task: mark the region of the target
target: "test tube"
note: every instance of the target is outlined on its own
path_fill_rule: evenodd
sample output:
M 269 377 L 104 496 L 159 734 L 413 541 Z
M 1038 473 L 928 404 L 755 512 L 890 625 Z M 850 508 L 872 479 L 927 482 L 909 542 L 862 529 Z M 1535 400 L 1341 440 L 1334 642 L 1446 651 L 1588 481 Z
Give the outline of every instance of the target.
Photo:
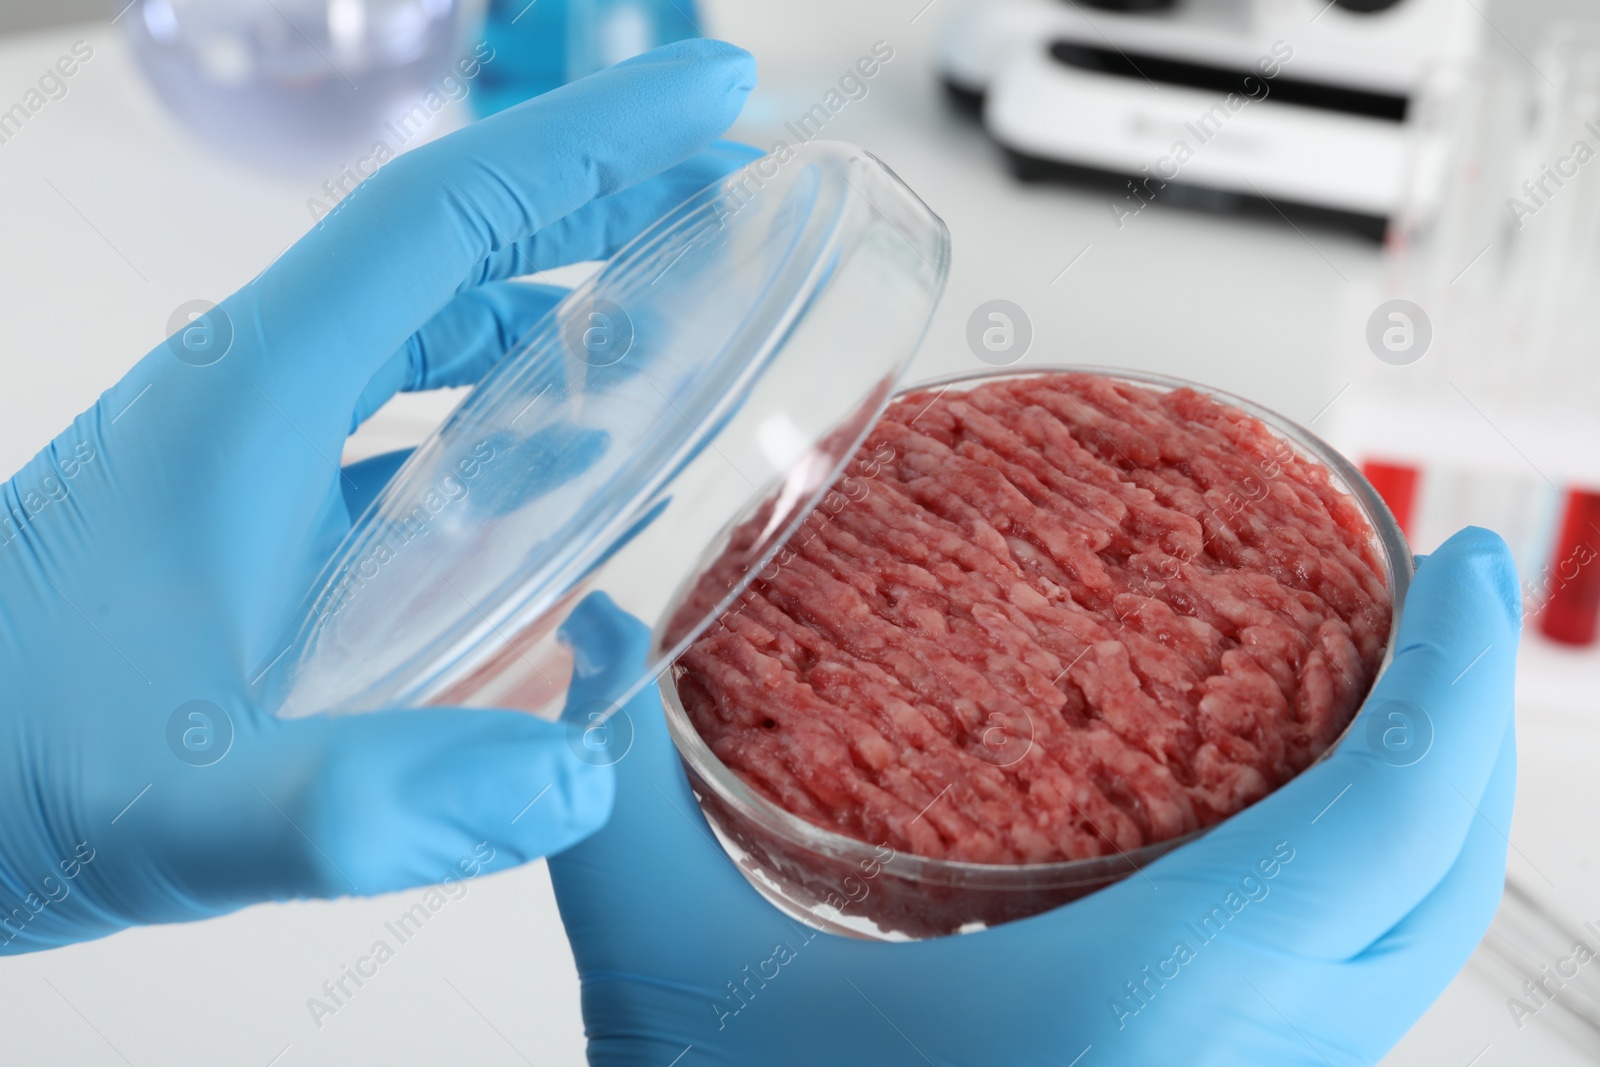
M 1421 473 L 1416 466 L 1404 462 L 1368 459 L 1361 464 L 1361 471 L 1381 497 L 1408 538 L 1415 537 L 1414 520 L 1415 506 Z
M 1545 405 L 1553 401 L 1581 402 L 1594 388 L 1587 357 L 1597 330 L 1593 291 L 1600 282 L 1600 163 L 1594 160 L 1600 153 L 1600 23 L 1563 21 L 1551 29 L 1537 55 L 1533 128 L 1506 203 L 1509 251 L 1502 343 L 1518 357 L 1505 363 L 1516 368 L 1506 387 L 1529 404 Z
M 1573 646 L 1588 646 L 1595 642 L 1600 625 L 1600 493 L 1573 489 L 1568 495 L 1563 523 L 1551 559 L 1546 600 L 1537 620 L 1539 631 L 1552 640 Z

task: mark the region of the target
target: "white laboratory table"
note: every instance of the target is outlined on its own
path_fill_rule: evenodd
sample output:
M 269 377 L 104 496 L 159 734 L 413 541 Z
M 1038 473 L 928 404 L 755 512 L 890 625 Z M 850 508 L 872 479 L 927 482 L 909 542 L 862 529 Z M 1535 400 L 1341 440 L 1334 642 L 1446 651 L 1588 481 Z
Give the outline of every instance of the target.
M 980 133 L 946 107 L 932 75 L 931 46 L 946 11 L 925 1 L 773 3 L 707 3 L 712 29 L 758 54 L 762 81 L 735 133 L 765 147 L 879 40 L 895 51 L 867 94 L 830 119 L 825 136 L 860 142 L 882 157 L 949 222 L 955 243 L 950 287 L 916 367 L 919 377 L 973 367 L 963 336 L 967 315 L 982 301 L 1001 297 L 1023 306 L 1035 324 L 1031 360 L 1119 364 L 1195 377 L 1243 393 L 1304 422 L 1318 413 L 1350 378 L 1351 346 L 1335 337 L 1350 287 L 1376 276 L 1375 250 L 1337 236 L 1161 209 L 1144 212 L 1119 231 L 1102 198 L 1056 188 L 1015 186 Z M 315 1024 L 306 999 L 367 947 L 413 895 L 258 907 L 205 923 L 128 931 L 103 941 L 0 963 L 5 1063 L 297 1065 L 359 1063 L 581 1064 L 583 1049 L 576 977 L 542 863 L 477 882 L 336 1015 Z M 0 150 L 0 464 L 13 471 L 164 335 L 172 310 L 192 298 L 218 299 L 247 281 L 311 224 L 307 206 L 322 177 L 265 177 L 228 162 L 189 138 L 143 87 L 114 27 L 94 23 L 0 39 L 0 99 L 9 103 L 79 38 L 95 49 L 63 99 L 51 102 Z M 1577 919 L 1600 920 L 1600 874 L 1592 813 L 1600 806 L 1600 724 L 1586 697 L 1600 675 L 1597 657 L 1529 648 L 1520 711 L 1521 776 L 1511 867 Z M 1578 1064 L 1595 1060 L 1542 1016 L 1518 1031 L 1485 967 L 1471 965 L 1385 1062 L 1394 1065 Z M 451 406 L 452 397 L 406 398 L 379 415 L 350 447 L 352 456 L 414 441 Z

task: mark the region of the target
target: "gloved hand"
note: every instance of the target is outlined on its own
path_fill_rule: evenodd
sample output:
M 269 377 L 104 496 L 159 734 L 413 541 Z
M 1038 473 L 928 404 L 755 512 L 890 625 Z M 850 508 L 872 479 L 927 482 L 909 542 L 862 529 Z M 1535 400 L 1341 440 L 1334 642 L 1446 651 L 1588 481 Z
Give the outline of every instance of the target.
M 472 383 L 562 295 L 554 289 L 501 281 L 556 265 L 607 256 L 640 228 L 754 154 L 738 145 L 705 150 L 737 114 L 754 80 L 751 57 L 730 45 L 699 41 L 667 47 L 479 123 L 392 161 L 254 281 L 143 360 L 5 486 L 0 573 L 0 951 L 17 952 L 101 936 L 131 924 L 200 919 L 262 900 L 378 893 L 510 866 L 567 846 L 604 822 L 612 802 L 611 770 L 579 759 L 564 727 L 510 711 L 437 709 L 279 722 L 251 699 L 250 684 L 291 630 L 299 600 L 394 462 L 341 471 L 338 461 L 347 432 L 395 391 Z
M 640 695 L 626 709 L 635 732 L 632 750 L 618 763 L 616 809 L 605 829 L 550 861 L 555 888 L 583 981 L 582 999 L 592 1064 L 954 1065 L 1267 1064 L 1320 1066 L 1374 1063 L 1397 1041 L 1460 969 L 1489 923 L 1501 895 L 1515 776 L 1511 691 L 1521 607 L 1514 567 L 1501 540 L 1485 531 L 1467 529 L 1422 563 L 1406 605 L 1395 659 L 1337 752 L 1264 800 L 1114 886 L 1054 911 L 982 932 L 915 943 L 869 943 L 820 934 L 788 921 L 749 886 L 713 841 L 667 737 L 658 698 Z M 643 654 L 643 627 L 601 601 L 590 600 L 566 624 L 580 666 L 572 701 L 611 700 L 619 666 Z

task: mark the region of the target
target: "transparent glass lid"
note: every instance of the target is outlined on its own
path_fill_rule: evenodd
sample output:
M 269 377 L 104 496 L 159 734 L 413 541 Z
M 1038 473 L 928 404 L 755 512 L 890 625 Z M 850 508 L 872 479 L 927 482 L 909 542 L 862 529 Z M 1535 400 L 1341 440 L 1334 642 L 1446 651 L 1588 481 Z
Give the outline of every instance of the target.
M 945 282 L 950 244 L 943 223 L 877 159 L 850 144 L 814 142 L 764 158 L 697 194 L 641 234 L 547 316 L 412 456 L 349 533 L 307 597 L 300 624 L 263 675 L 263 700 L 285 717 L 431 703 L 508 706 L 553 716 L 564 702 L 571 661 L 555 630 L 586 593 L 601 591 L 654 629 L 673 609 L 673 593 L 727 549 L 744 561 L 725 597 L 676 631 L 675 647 L 660 648 L 627 693 L 647 684 L 712 619 L 816 505 L 885 405 L 925 331 Z M 736 525 L 760 513 L 760 534 L 728 544 Z

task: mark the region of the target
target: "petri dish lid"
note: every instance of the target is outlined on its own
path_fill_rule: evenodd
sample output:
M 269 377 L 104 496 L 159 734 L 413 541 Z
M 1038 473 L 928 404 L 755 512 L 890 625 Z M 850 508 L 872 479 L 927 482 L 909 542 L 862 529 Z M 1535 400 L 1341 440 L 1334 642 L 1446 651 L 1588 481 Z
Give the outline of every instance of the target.
M 556 636 L 559 625 L 585 595 L 601 591 L 659 633 L 670 615 L 672 643 L 654 642 L 651 658 L 617 704 L 645 686 L 712 621 L 818 503 L 882 411 L 927 328 L 946 279 L 950 242 L 944 223 L 877 158 L 849 144 L 816 141 L 768 155 L 693 196 L 638 236 L 544 318 L 412 455 L 350 531 L 306 596 L 294 630 L 260 674 L 260 698 L 283 718 L 442 703 L 514 707 L 554 717 L 564 704 L 572 657 Z M 725 597 L 684 617 L 682 590 L 714 560 L 731 575 Z

